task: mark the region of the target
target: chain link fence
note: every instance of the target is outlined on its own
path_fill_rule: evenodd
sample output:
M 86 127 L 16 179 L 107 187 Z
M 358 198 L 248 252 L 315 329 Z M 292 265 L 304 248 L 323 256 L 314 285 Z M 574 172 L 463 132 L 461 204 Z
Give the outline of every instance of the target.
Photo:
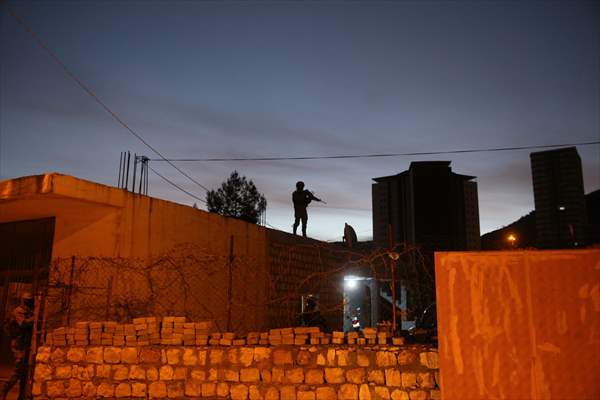
M 43 329 L 70 325 L 75 321 L 111 321 L 126 322 L 141 316 L 181 315 L 191 320 L 214 320 L 217 330 L 241 333 L 263 330 L 275 327 L 294 326 L 301 323 L 302 299 L 311 294 L 318 299 L 319 311 L 332 329 L 339 329 L 344 308 L 344 294 L 343 279 L 347 274 L 367 276 L 378 281 L 387 292 L 390 281 L 390 266 L 395 265 L 397 282 L 402 284 L 410 294 L 408 313 L 421 311 L 432 301 L 435 291 L 432 268 L 428 268 L 417 248 L 402 245 L 390 250 L 352 251 L 342 246 L 321 243 L 295 244 L 272 242 L 268 245 L 266 261 L 235 253 L 232 244 L 230 254 L 215 254 L 205 248 L 191 244 L 179 245 L 163 255 L 149 259 L 86 257 L 57 258 L 51 262 L 43 309 Z M 397 261 L 391 261 L 390 251 L 398 254 Z M 382 318 L 390 317 L 384 311 Z

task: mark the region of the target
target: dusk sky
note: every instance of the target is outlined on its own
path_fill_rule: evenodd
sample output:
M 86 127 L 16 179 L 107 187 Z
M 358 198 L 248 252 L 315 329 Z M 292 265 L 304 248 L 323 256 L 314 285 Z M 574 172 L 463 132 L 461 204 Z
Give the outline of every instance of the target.
M 482 1 L 396 2 L 188 1 L 8 1 L 68 67 L 135 131 L 168 158 L 316 156 L 437 151 L 600 141 L 600 3 L 569 1 L 500 2 Z M 120 152 L 125 150 L 158 158 L 111 117 L 63 71 L 1 5 L 0 30 L 0 180 L 53 171 L 116 186 Z M 290 195 L 299 179 L 328 203 L 310 205 L 308 235 L 322 240 L 340 240 L 345 221 L 354 226 L 360 240 L 372 237 L 371 178 L 399 173 L 417 160 L 450 160 L 454 172 L 478 177 L 481 233 L 507 225 L 534 208 L 529 153 L 525 150 L 433 156 L 300 161 L 184 162 L 176 164 L 206 187 L 215 188 L 235 169 L 252 180 L 268 200 L 267 223 L 288 232 L 294 219 Z M 600 145 L 577 147 L 583 163 L 585 193 L 600 189 Z M 199 202 L 150 173 L 149 195 L 189 205 Z M 165 163 L 152 160 L 150 166 L 202 199 L 206 192 Z

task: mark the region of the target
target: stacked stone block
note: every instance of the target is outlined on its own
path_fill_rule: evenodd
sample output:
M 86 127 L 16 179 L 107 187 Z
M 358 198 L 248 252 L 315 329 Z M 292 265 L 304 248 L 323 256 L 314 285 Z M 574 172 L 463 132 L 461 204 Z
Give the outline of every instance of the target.
M 37 352 L 32 395 L 37 399 L 80 398 L 228 398 L 236 400 L 376 400 L 422 400 L 439 399 L 438 354 L 436 349 L 423 346 L 397 346 L 390 342 L 384 332 L 368 328 L 362 338 L 356 333 L 335 332 L 327 334 L 314 327 L 272 329 L 268 332 L 251 332 L 243 339 L 230 332 L 215 332 L 213 322 L 188 322 L 182 317 L 165 317 L 161 320 L 156 318 L 135 318 L 130 325 L 112 322 L 79 322 L 73 327 L 57 329 L 47 335 L 47 342 Z
M 260 399 L 271 400 L 368 400 L 372 399 L 403 400 L 424 400 L 441 398 L 438 387 L 438 359 L 436 350 L 420 346 L 374 346 L 370 348 L 351 346 L 288 346 L 284 345 L 273 347 L 253 346 L 206 347 L 160 346 L 132 347 L 68 347 L 43 346 L 38 351 L 34 376 L 33 393 L 35 399 L 76 398 L 228 398 L 236 400 Z
M 321 332 L 318 327 L 294 327 L 271 329 L 267 332 L 251 332 L 245 337 L 238 337 L 232 332 L 217 332 L 212 321 L 188 322 L 185 317 L 167 316 L 161 319 L 153 317 L 141 318 L 134 318 L 131 324 L 120 324 L 113 321 L 97 322 L 77 322 L 74 327 L 64 327 L 58 328 L 46 335 L 46 344 L 60 346 L 72 345 L 83 346 L 91 345 L 98 346 L 146 346 L 151 345 L 202 346 L 263 345 L 277 346 L 282 345 L 330 344 L 373 345 L 377 344 L 386 345 L 391 341 L 394 345 L 403 345 L 403 338 L 390 338 L 385 330 L 379 331 L 375 328 L 364 328 L 361 336 L 356 332 L 345 333 L 341 331 L 335 331 L 331 333 Z
M 369 399 L 414 400 L 439 399 L 438 380 L 438 359 L 436 350 L 421 346 L 378 346 L 368 347 L 324 345 L 314 346 L 242 346 L 212 347 L 158 346 L 121 347 L 105 346 L 69 347 L 43 346 L 38 351 L 34 376 L 33 393 L 35 398 L 143 398 L 230 398 L 236 400 L 260 399 L 305 400 Z

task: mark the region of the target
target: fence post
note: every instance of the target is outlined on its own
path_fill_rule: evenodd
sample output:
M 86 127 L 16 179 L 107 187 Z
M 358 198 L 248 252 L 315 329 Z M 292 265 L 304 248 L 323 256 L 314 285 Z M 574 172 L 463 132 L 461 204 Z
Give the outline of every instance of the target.
M 396 288 L 395 265 L 395 261 L 389 255 L 389 259 L 391 274 L 391 280 L 392 302 L 392 335 L 395 336 L 397 323 L 396 318 Z M 392 225 L 388 224 L 387 231 L 389 249 L 390 255 L 393 249 Z
M 39 320 L 40 306 L 42 297 L 40 293 L 36 293 L 34 297 L 34 302 L 33 323 L 31 341 L 30 345 L 29 354 L 27 354 L 27 383 L 25 387 L 26 394 L 25 392 L 24 398 L 30 398 L 31 394 L 33 373 L 33 363 L 37 350 L 38 318 Z
M 105 320 L 108 321 L 109 319 L 110 311 L 110 307 L 112 295 L 112 291 L 113 277 L 111 276 L 108 282 L 107 288 L 106 305 L 106 313 Z
M 67 287 L 67 300 L 66 304 L 67 304 L 67 311 L 65 316 L 66 320 L 65 326 L 70 326 L 71 305 L 74 283 L 74 272 L 75 268 L 76 260 L 75 256 L 72 256 L 71 261 L 71 267 L 70 274 L 69 283 Z
M 228 333 L 231 329 L 232 295 L 233 276 L 232 272 L 234 259 L 234 237 L 232 234 L 230 237 L 229 255 L 228 264 L 228 276 L 227 299 L 227 320 L 226 329 Z

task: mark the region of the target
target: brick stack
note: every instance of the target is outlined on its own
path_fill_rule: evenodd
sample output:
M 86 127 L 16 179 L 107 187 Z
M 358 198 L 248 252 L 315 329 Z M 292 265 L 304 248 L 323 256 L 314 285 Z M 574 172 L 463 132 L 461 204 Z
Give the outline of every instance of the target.
M 46 339 L 46 343 L 49 344 L 57 346 L 65 346 L 67 345 L 66 334 L 66 328 L 63 327 L 55 329 L 55 330 L 47 335 Z
M 372 345 L 376 344 L 377 336 L 377 329 L 375 328 L 364 328 L 363 331 L 363 335 L 366 340 L 366 344 Z
M 220 338 L 219 344 L 223 346 L 231 346 L 233 343 L 234 338 L 235 340 L 235 333 L 229 332 L 225 332 L 224 334 L 223 332 L 221 339 Z
M 73 334 L 74 344 L 78 346 L 85 346 L 89 345 L 89 327 L 87 322 L 77 322 L 73 330 Z
M 259 344 L 262 345 L 269 345 L 269 333 L 267 332 L 262 332 L 260 335 Z
M 378 332 L 377 335 L 377 343 L 381 345 L 383 345 L 387 344 L 387 332 Z
M 207 345 L 210 333 L 214 328 L 212 321 L 204 321 L 200 322 L 194 322 L 195 336 L 195 341 L 196 345 Z
M 260 333 L 258 332 L 249 332 L 247 336 L 246 341 L 248 345 L 255 345 L 259 344 L 260 338 Z
M 212 346 L 216 346 L 219 345 L 221 337 L 222 336 L 220 332 L 214 332 L 210 334 L 209 344 Z
M 345 335 L 343 331 L 334 331 L 332 334 L 332 343 L 335 344 L 343 344 Z
M 103 323 L 101 322 L 90 322 L 89 325 L 90 344 L 93 345 L 100 345 L 102 340 L 102 333 Z
M 126 324 L 123 329 L 123 339 L 125 342 L 127 346 L 136 346 L 137 344 L 137 332 L 135 328 L 135 324 Z M 121 337 L 115 337 L 115 339 L 119 342 L 121 341 Z
M 215 324 L 211 321 L 202 321 L 196 322 L 186 321 L 186 317 L 166 316 L 161 319 L 153 317 L 139 318 L 134 318 L 131 324 L 120 324 L 114 321 L 94 322 L 77 322 L 74 327 L 62 327 L 54 330 L 46 335 L 46 344 L 58 346 L 102 346 L 129 347 L 154 345 L 191 346 L 221 346 L 266 345 L 274 346 L 287 345 L 326 345 L 330 343 L 338 345 L 346 344 L 355 345 L 388 345 L 389 334 L 385 329 L 379 330 L 375 328 L 363 328 L 362 338 L 358 332 L 345 333 L 341 331 L 335 331 L 331 334 L 323 332 L 317 327 L 293 327 L 272 329 L 267 332 L 251 332 L 245 337 L 238 337 L 232 332 L 219 332 L 215 330 Z M 404 341 L 400 338 L 391 338 L 392 345 L 402 345 Z
M 185 317 L 175 317 L 170 316 L 166 317 L 163 317 L 162 322 L 160 333 L 161 333 L 161 344 L 166 345 L 182 345 L 183 343 L 184 329 Z
M 347 343 L 350 344 L 357 344 L 357 339 L 358 341 L 359 336 L 358 332 L 349 332 L 347 335 Z

